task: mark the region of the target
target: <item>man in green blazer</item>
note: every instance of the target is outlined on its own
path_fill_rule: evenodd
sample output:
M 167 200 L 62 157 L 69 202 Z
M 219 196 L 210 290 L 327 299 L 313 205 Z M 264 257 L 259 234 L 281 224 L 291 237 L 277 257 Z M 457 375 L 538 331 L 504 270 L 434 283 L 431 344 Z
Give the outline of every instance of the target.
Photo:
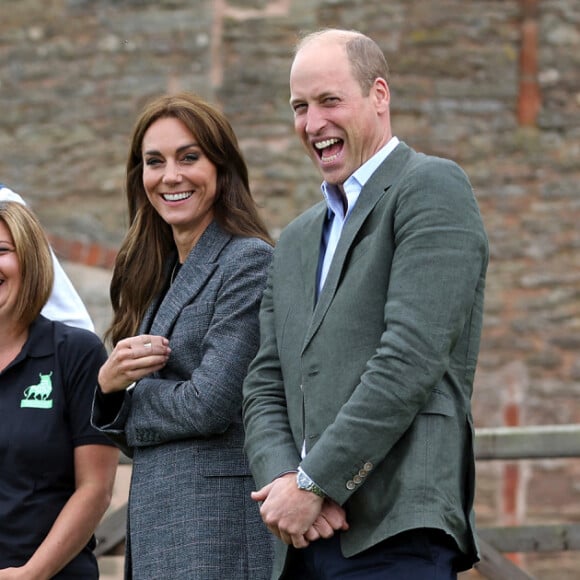
M 359 32 L 330 29 L 307 36 L 298 45 L 290 76 L 291 102 L 297 134 L 322 175 L 324 200 L 293 221 L 280 235 L 261 309 L 261 346 L 244 383 L 244 414 L 247 454 L 259 490 L 253 494 L 267 527 L 280 539 L 273 577 L 304 580 L 334 578 L 426 580 L 456 578 L 457 571 L 468 568 L 478 559 L 473 515 L 474 479 L 473 425 L 470 402 L 481 334 L 488 242 L 478 207 L 466 174 L 454 162 L 418 153 L 392 135 L 387 63 L 377 44 Z

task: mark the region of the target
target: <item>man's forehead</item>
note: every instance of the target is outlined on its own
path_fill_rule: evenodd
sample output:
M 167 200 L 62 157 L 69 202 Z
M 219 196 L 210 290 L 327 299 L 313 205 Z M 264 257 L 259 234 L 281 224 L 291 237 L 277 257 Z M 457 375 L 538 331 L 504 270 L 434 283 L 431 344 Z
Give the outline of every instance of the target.
M 340 45 L 324 43 L 314 43 L 314 40 L 311 46 L 306 46 L 297 53 L 292 64 L 290 72 L 290 83 L 297 77 L 306 77 L 309 75 L 323 75 L 323 76 L 336 74 L 340 70 L 349 67 L 348 57 L 346 51 L 340 51 Z
M 307 93 L 311 96 L 319 96 L 325 93 L 336 93 L 341 91 L 345 84 L 349 84 L 353 77 L 349 61 L 345 57 L 344 61 L 337 54 L 326 54 L 317 52 L 315 57 L 302 60 L 295 62 L 291 70 L 289 82 L 291 94 Z

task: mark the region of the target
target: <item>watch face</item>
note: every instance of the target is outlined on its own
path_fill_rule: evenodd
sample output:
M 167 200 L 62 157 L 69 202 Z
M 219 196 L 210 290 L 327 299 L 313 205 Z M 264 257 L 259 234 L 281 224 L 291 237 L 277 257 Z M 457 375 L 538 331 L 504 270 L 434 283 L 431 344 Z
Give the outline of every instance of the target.
M 297 485 L 299 489 L 306 491 L 311 492 L 323 498 L 325 497 L 323 490 L 314 482 L 309 478 L 307 474 L 300 470 L 297 475 Z
M 297 477 L 297 482 L 298 488 L 304 490 L 308 491 L 312 491 L 314 487 L 314 483 L 303 471 L 299 471 Z

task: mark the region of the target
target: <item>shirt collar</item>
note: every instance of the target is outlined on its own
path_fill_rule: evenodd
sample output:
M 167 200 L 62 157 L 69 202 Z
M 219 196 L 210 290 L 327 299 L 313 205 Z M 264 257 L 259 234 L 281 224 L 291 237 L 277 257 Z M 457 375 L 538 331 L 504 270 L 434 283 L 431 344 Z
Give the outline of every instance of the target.
M 344 213 L 341 193 L 335 185 L 330 184 L 325 181 L 321 184 L 321 190 L 326 201 L 329 212 L 339 215 L 345 218 L 349 215 L 357 200 L 361 190 L 372 175 L 381 164 L 396 147 L 399 143 L 399 139 L 394 135 L 387 143 L 360 167 L 344 182 L 343 187 L 347 199 L 348 205 L 347 214 L 343 216 Z
M 53 342 L 53 322 L 47 319 L 40 314 L 32 323 L 29 328 L 29 336 L 21 352 L 27 356 L 36 357 L 43 357 L 52 354 L 55 350 Z
M 41 358 L 52 355 L 55 351 L 53 332 L 53 322 L 40 315 L 32 322 L 28 330 L 28 336 L 21 350 L 5 369 L 13 367 L 30 358 Z

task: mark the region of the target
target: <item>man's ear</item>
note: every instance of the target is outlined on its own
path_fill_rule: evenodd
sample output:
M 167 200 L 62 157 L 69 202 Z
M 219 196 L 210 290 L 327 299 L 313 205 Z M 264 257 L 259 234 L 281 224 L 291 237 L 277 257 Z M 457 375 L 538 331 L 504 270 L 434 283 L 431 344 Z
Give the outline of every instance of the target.
M 371 88 L 371 94 L 374 98 L 377 110 L 384 111 L 389 109 L 390 101 L 390 91 L 386 80 L 380 77 L 377 77 L 374 82 Z

